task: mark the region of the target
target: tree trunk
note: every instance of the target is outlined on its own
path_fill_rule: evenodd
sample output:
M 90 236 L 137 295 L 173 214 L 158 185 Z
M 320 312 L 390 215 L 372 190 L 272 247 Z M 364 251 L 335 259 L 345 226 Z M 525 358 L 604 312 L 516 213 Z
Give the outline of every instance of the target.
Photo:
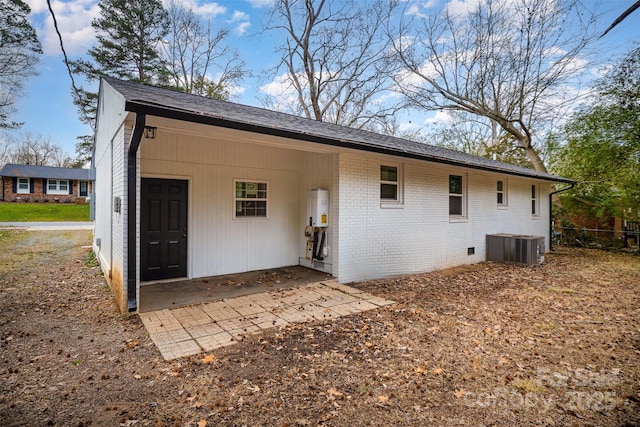
M 540 172 L 549 173 L 543 161 L 538 153 L 531 145 L 532 144 L 523 145 L 523 146 L 527 155 L 533 166 L 536 171 Z

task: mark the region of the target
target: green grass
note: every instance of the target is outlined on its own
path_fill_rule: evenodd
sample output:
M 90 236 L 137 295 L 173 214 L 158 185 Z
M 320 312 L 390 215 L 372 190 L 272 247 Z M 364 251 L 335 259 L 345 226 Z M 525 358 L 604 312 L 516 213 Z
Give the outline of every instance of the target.
M 64 221 L 89 221 L 89 204 L 72 204 L 50 203 L 18 203 L 6 202 L 0 204 L 0 222 L 11 222 Z

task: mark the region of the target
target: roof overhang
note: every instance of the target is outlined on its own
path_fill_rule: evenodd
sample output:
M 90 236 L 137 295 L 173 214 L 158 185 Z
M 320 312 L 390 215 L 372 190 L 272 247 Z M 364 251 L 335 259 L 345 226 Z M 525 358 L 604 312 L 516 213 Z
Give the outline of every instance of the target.
M 125 104 L 125 110 L 129 112 L 207 125 L 285 138 L 368 152 L 395 156 L 486 171 L 530 178 L 553 182 L 574 183 L 573 180 L 548 174 L 544 174 L 531 170 L 531 172 L 510 170 L 506 167 L 501 168 L 499 162 L 495 165 L 489 166 L 417 152 L 346 139 L 337 139 L 302 131 L 297 131 L 285 128 L 266 126 L 245 121 L 231 120 L 222 116 L 208 114 L 197 111 L 189 111 L 151 103 L 145 101 L 127 100 Z

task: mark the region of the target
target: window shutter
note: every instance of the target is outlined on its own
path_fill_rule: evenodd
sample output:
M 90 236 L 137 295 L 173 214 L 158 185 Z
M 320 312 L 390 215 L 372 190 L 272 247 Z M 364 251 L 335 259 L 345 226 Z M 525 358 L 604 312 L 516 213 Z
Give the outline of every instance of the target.
M 43 194 L 47 194 L 47 183 L 48 185 L 47 179 L 42 178 L 42 192 Z
M 68 180 L 69 194 L 72 195 L 73 195 L 73 182 L 72 180 Z
M 12 190 L 14 194 L 17 193 L 17 177 L 13 177 L 12 180 Z
M 30 186 L 30 193 L 33 194 L 34 192 L 34 184 L 35 180 L 34 178 L 30 178 L 29 180 Z

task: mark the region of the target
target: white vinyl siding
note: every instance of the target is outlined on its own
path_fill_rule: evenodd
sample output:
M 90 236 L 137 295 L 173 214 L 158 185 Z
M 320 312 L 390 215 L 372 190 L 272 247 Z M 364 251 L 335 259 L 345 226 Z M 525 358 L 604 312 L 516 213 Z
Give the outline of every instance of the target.
M 211 138 L 170 132 L 159 126 L 158 137 L 151 143 L 141 143 L 141 177 L 149 177 L 190 179 L 191 184 L 189 195 L 189 277 L 202 277 L 297 265 L 300 257 L 304 257 L 303 233 L 306 214 L 307 189 L 301 190 L 301 178 L 305 155 L 299 151 L 242 142 L 243 133 L 223 129 Z M 236 183 L 267 184 L 264 189 L 239 188 L 236 193 Z M 254 211 L 250 204 L 266 201 L 266 218 L 259 209 Z M 306 164 L 305 174 L 314 173 L 315 164 Z M 248 215 L 238 217 L 237 202 L 241 202 L 241 210 Z M 309 185 L 319 185 L 317 180 Z M 320 169 L 319 173 L 331 173 Z

